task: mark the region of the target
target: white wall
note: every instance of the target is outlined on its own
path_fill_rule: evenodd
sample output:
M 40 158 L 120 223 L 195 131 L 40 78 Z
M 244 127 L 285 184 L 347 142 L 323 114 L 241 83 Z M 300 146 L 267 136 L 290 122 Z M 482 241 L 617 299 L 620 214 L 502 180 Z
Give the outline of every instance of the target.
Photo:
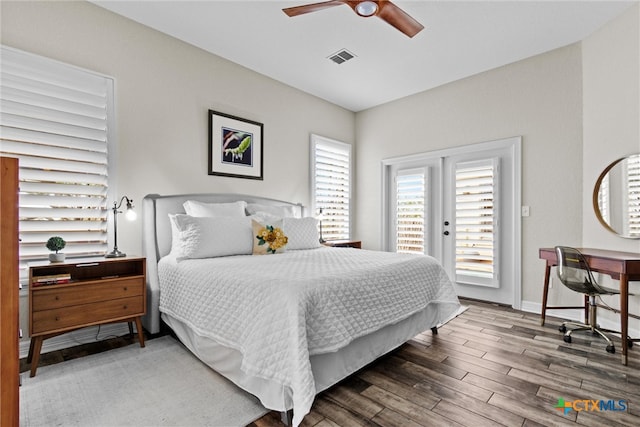
M 307 94 L 86 2 L 23 2 L 1 1 L 1 40 L 3 44 L 112 76 L 116 82 L 117 143 L 115 184 L 119 195 L 128 195 L 141 208 L 141 198 L 150 193 L 233 192 L 272 197 L 310 205 L 309 178 L 309 137 L 313 133 L 350 143 L 355 141 L 354 113 Z M 207 175 L 208 113 L 210 109 L 264 123 L 264 180 L 260 181 Z M 141 254 L 141 223 L 120 220 L 118 248 L 129 254 Z M 25 292 L 21 295 L 21 327 L 27 332 L 28 301 Z M 68 341 L 57 346 L 73 345 L 77 335 L 65 334 Z M 45 340 L 45 352 L 57 347 L 48 345 Z
M 584 219 L 583 224 L 583 242 L 584 246 L 629 251 L 640 252 L 640 240 L 623 239 L 609 232 L 599 224 L 593 212 L 591 198 L 595 183 L 601 171 L 614 160 L 635 153 L 640 153 L 640 6 L 637 5 L 596 32 L 582 42 L 583 60 L 583 113 L 584 117 L 583 162 L 583 179 L 585 184 L 583 198 Z
M 594 214 L 591 199 L 595 183 L 601 171 L 614 160 L 635 153 L 640 153 L 640 6 L 636 5 L 632 8 L 584 40 L 582 44 L 583 58 L 583 113 L 584 117 L 583 130 L 583 242 L 583 246 L 640 253 L 640 241 L 622 238 L 606 230 L 597 220 Z M 630 283 L 630 290 L 638 296 L 630 297 L 629 306 L 630 312 L 640 315 L 640 282 Z M 616 314 L 604 312 L 601 316 L 615 323 L 617 318 Z M 608 304 L 619 307 L 617 297 L 605 298 Z M 636 330 L 640 330 L 640 322 L 632 319 L 629 326 Z M 607 276 L 601 279 L 606 285 L 617 286 Z
M 538 259 L 538 248 L 561 244 L 640 252 L 640 241 L 624 239 L 609 233 L 597 221 L 591 205 L 591 196 L 596 179 L 604 167 L 615 159 L 640 150 L 640 45 L 640 8 L 637 4 L 582 42 L 512 64 L 356 114 L 357 149 L 357 201 L 356 232 L 366 248 L 380 248 L 380 229 L 381 159 L 518 135 L 523 137 L 523 167 L 522 202 L 531 207 L 531 216 L 522 220 L 522 287 L 523 308 L 534 311 L 540 310 L 544 263 Z M 559 305 L 579 304 L 579 296 L 563 287 L 557 282 L 550 291 L 549 304 Z M 631 297 L 630 312 L 640 314 L 640 297 Z M 602 321 L 617 324 L 616 315 L 604 312 Z M 631 283 L 631 290 L 640 295 L 640 283 Z M 640 322 L 631 320 L 630 327 L 638 331 Z M 607 301 L 616 306 L 618 300 L 614 297 Z
M 523 218 L 522 249 L 523 300 L 540 304 L 544 263 L 538 259 L 538 248 L 562 243 L 580 245 L 582 226 L 582 93 L 580 44 L 575 44 L 362 112 L 356 115 L 358 144 L 357 153 L 357 204 L 356 231 L 364 247 L 378 249 L 380 241 L 380 227 L 381 159 L 520 135 L 522 139 L 522 202 L 530 207 L 531 216 Z

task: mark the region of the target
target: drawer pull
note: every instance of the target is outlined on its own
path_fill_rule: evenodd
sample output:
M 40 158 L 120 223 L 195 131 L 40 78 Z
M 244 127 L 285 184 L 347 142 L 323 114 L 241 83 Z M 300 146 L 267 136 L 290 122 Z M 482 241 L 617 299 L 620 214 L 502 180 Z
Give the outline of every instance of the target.
M 124 305 L 123 308 L 124 309 L 126 310 L 127 309 L 127 305 Z
M 88 263 L 80 264 L 76 264 L 76 267 L 86 267 L 97 266 L 100 264 L 96 262 L 94 263 Z
M 128 289 L 129 288 L 125 286 L 124 289 L 124 291 L 127 291 Z
M 55 319 L 57 321 L 59 321 L 59 316 L 56 316 Z
M 59 300 L 59 296 L 57 294 L 55 297 L 56 302 L 57 301 Z

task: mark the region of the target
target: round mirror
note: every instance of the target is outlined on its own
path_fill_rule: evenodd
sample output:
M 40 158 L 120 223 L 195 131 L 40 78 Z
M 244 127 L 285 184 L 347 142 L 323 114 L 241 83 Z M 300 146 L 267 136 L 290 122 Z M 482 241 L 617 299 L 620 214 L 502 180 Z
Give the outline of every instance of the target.
M 596 216 L 606 229 L 620 236 L 627 238 L 640 239 L 640 154 L 635 154 L 624 158 L 618 159 L 605 168 L 596 182 L 593 195 L 593 204 Z

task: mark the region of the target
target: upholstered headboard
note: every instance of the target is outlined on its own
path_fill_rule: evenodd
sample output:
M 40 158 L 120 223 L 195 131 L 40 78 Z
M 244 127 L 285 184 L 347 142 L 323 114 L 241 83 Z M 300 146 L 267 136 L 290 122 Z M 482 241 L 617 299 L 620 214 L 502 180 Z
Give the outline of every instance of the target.
M 170 252 L 171 246 L 171 226 L 168 214 L 185 213 L 183 205 L 186 200 L 193 200 L 205 203 L 228 203 L 238 201 L 245 201 L 249 203 L 257 203 L 276 206 L 281 205 L 293 206 L 299 216 L 304 216 L 304 209 L 302 205 L 279 200 L 247 195 L 230 193 L 208 193 L 204 194 L 186 194 L 166 195 L 150 194 L 144 197 L 142 202 L 143 218 L 143 253 L 147 260 L 147 314 L 143 320 L 144 326 L 150 333 L 158 333 L 160 329 L 159 296 L 158 270 L 157 265 L 159 260 Z

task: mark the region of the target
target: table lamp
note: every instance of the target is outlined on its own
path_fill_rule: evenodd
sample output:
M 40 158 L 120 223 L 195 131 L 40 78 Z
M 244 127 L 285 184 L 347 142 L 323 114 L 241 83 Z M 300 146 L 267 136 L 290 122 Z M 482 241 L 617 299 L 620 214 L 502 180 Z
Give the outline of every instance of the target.
M 119 250 L 117 244 L 117 218 L 119 213 L 123 212 L 119 210 L 123 202 L 126 201 L 126 218 L 131 221 L 135 220 L 137 216 L 135 211 L 133 209 L 133 201 L 126 196 L 123 196 L 119 202 L 114 202 L 112 210 L 114 217 L 114 245 L 113 250 L 105 255 L 106 258 L 115 258 L 124 257 L 127 255 Z

